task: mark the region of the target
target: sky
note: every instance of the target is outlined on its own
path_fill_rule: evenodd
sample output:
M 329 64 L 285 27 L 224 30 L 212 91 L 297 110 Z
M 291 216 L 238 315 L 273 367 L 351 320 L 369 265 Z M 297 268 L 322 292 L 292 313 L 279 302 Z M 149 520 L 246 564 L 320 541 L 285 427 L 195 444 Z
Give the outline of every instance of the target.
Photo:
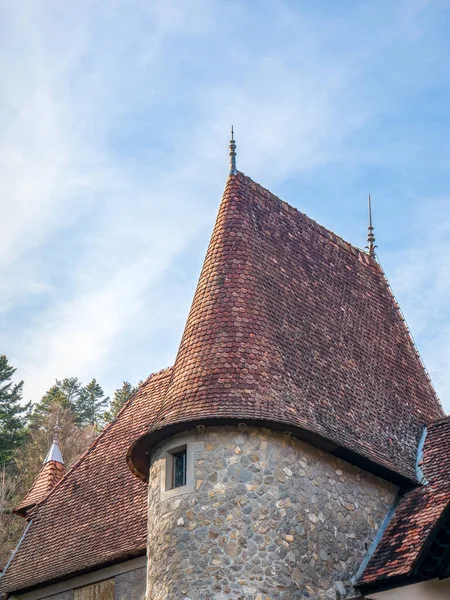
M 109 0 L 66 2 L 55 0 L 0 0 L 0 350 L 17 369 L 16 378 L 25 380 L 24 399 L 37 401 L 56 379 L 75 376 L 85 383 L 95 377 L 109 395 L 125 380 L 135 383 L 174 361 L 228 173 L 229 125 L 236 129 L 238 168 L 286 201 L 358 247 L 364 247 L 367 230 L 367 194 L 371 192 L 378 255 L 444 406 L 450 413 L 450 126 L 450 2 L 446 0 L 317 0 Z

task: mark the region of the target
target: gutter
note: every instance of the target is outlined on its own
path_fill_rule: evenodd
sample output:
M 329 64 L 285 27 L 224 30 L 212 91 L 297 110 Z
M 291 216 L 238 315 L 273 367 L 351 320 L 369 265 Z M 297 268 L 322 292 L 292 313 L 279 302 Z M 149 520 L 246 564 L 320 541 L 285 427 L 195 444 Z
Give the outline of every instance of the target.
M 418 444 L 416 458 L 416 475 L 418 480 L 422 485 L 426 485 L 429 483 L 425 476 L 425 475 L 421 466 L 422 464 L 424 447 L 427 434 L 427 427 L 428 426 L 424 425 L 421 437 Z
M 10 557 L 3 571 L 0 576 L 0 585 L 2 579 L 14 558 L 21 545 L 24 540 L 26 535 L 32 524 L 32 520 L 30 520 L 27 525 L 16 547 Z

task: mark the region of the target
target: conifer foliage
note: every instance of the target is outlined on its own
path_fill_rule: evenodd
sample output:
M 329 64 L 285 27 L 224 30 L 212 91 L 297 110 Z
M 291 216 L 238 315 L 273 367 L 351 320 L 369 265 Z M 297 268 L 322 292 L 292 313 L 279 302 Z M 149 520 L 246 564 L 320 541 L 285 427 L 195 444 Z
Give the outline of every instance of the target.
M 11 513 L 11 509 L 22 499 L 32 485 L 42 466 L 55 434 L 57 420 L 59 433 L 59 444 L 67 470 L 85 452 L 107 422 L 115 418 L 120 409 L 138 388 L 125 381 L 115 392 L 111 403 L 96 378 L 85 385 L 75 376 L 57 380 L 36 404 L 23 404 L 23 381 L 16 383 L 12 380 L 17 369 L 10 365 L 5 355 L 0 355 L 0 567 L 6 563 L 19 539 L 24 527 L 23 519 Z
M 75 402 L 74 411 L 79 423 L 81 426 L 92 425 L 100 426 L 104 419 L 104 413 L 109 401 L 109 397 L 105 397 L 103 390 L 99 383 L 94 378 L 92 381 L 80 390 L 80 391 Z
M 111 400 L 110 409 L 105 415 L 105 419 L 109 421 L 115 419 L 120 410 L 136 391 L 139 386 L 133 386 L 129 381 L 124 381 L 121 387 L 116 389 L 112 402 Z
M 46 392 L 39 402 L 35 405 L 31 419 L 31 424 L 39 426 L 52 411 L 55 406 L 65 410 L 71 411 L 77 424 L 82 427 L 89 425 L 95 425 L 100 428 L 105 420 L 105 410 L 109 400 L 105 395 L 102 388 L 98 382 L 94 379 L 84 387 L 82 383 L 77 377 L 70 377 L 60 380 L 56 380 L 55 384 Z
M 15 384 L 12 379 L 16 369 L 10 365 L 5 355 L 0 355 L 0 468 L 3 468 L 11 463 L 15 452 L 23 443 L 25 438 L 25 427 L 28 415 L 30 404 L 21 406 L 22 398 L 23 381 Z

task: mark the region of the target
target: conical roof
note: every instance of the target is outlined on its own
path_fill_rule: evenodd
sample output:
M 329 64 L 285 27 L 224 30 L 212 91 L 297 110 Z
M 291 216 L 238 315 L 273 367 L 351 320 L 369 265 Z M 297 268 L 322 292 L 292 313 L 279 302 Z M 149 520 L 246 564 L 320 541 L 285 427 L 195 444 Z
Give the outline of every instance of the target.
M 229 177 L 166 395 L 148 436 L 138 441 L 129 452 L 130 463 L 144 476 L 147 465 L 144 453 L 166 434 L 201 423 L 241 421 L 286 429 L 315 443 L 320 440 L 330 452 L 414 480 L 417 443 L 424 423 L 443 416 L 442 410 L 381 269 L 374 259 L 316 223 L 239 172 Z
M 26 517 L 29 511 L 46 497 L 51 490 L 65 474 L 66 470 L 58 442 L 54 440 L 46 457 L 43 465 L 31 488 L 21 502 L 12 510 L 17 514 Z

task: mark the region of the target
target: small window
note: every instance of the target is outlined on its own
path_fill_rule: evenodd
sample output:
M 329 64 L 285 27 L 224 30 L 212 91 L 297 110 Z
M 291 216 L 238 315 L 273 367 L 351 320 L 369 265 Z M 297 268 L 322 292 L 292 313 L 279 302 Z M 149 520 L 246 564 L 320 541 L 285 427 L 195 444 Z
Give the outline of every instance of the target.
M 173 483 L 172 487 L 175 488 L 180 487 L 186 485 L 186 449 L 183 450 L 173 455 Z
M 167 452 L 166 458 L 167 462 L 166 467 L 166 490 L 176 489 L 186 485 L 187 476 L 187 450 L 185 445 L 181 447 L 175 448 Z

